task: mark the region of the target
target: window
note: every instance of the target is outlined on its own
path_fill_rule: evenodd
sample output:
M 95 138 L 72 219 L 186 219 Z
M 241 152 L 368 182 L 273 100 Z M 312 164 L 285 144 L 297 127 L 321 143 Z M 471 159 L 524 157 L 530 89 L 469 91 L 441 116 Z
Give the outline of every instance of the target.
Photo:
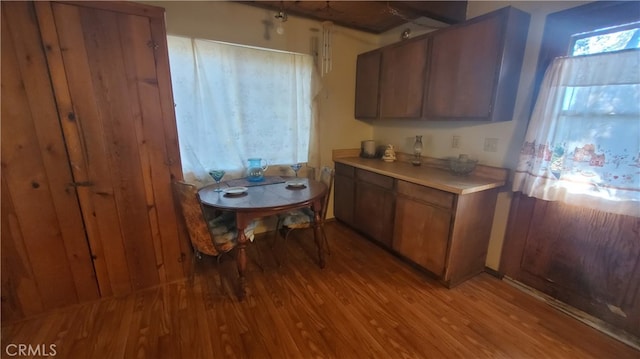
M 308 55 L 243 46 L 207 40 L 168 36 L 169 53 L 182 165 L 185 179 L 192 181 L 209 181 L 208 170 L 221 168 L 236 177 L 243 177 L 248 158 L 264 158 L 271 164 L 288 164 L 308 161 L 314 133 L 314 73 L 313 58 Z
M 578 34 L 572 36 L 572 44 L 569 55 L 574 56 L 593 54 L 616 51 L 627 49 L 635 49 L 640 48 L 640 23 L 633 23 L 626 25 L 609 28 Z
M 640 217 L 640 50 L 640 27 L 637 23 L 573 35 L 569 50 L 569 57 L 555 59 L 546 72 L 527 132 L 514 179 L 514 190 L 545 200 L 556 200 L 610 212 Z

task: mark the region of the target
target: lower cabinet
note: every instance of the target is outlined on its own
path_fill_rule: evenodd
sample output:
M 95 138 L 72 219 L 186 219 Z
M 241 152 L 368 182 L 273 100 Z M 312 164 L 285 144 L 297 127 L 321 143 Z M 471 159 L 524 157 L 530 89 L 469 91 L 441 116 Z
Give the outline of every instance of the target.
M 393 234 L 394 210 L 395 195 L 392 191 L 394 182 L 393 178 L 376 174 L 358 169 L 356 171 L 357 179 L 355 191 L 354 222 L 355 227 L 372 239 L 382 244 L 387 247 L 391 247 Z
M 334 216 L 353 228 L 355 225 L 354 219 L 355 193 L 355 168 L 337 163 L 335 165 L 334 190 Z
M 425 187 L 415 185 L 402 181 L 398 181 L 398 197 L 396 203 L 393 248 L 398 253 L 430 271 L 438 277 L 442 277 L 445 272 L 446 258 L 448 246 L 452 212 L 450 207 L 441 206 L 427 196 L 413 197 L 407 192 L 415 187 L 426 191 L 416 191 L 419 195 L 425 192 L 446 193 Z M 450 205 L 453 201 L 453 194 L 445 194 L 450 196 Z
M 452 287 L 484 271 L 486 257 L 497 196 L 497 188 L 468 194 L 460 195 L 393 178 L 336 162 L 334 213 L 337 219 L 357 230 L 371 239 L 381 244 L 392 252 L 416 264 L 432 274 L 447 287 Z

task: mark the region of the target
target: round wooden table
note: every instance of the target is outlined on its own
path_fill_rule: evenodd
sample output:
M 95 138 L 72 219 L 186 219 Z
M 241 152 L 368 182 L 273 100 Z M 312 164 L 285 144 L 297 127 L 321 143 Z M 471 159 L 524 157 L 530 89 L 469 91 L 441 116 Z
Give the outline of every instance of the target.
M 241 301 L 245 296 L 244 274 L 246 267 L 246 250 L 247 240 L 244 230 L 254 219 L 288 212 L 296 209 L 308 207 L 314 211 L 314 240 L 318 249 L 319 267 L 324 268 L 325 262 L 320 230 L 323 223 L 320 214 L 322 210 L 323 200 L 327 193 L 328 188 L 324 183 L 306 178 L 296 178 L 303 183 L 304 187 L 291 187 L 284 183 L 277 183 L 261 185 L 252 183 L 242 195 L 230 195 L 223 192 L 215 192 L 216 185 L 206 186 L 199 190 L 200 201 L 205 205 L 218 210 L 231 211 L 235 212 L 238 231 L 238 255 L 237 262 L 240 281 L 240 292 L 238 296 Z M 224 181 L 220 184 L 223 190 L 228 187 Z

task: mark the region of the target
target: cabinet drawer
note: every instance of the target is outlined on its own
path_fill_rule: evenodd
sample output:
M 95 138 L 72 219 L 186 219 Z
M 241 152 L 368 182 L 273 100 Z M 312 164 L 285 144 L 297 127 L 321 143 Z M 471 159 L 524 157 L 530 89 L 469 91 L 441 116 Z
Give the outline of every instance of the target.
M 419 185 L 404 181 L 399 180 L 397 184 L 397 193 L 403 195 L 419 200 L 427 202 L 434 205 L 449 209 L 453 207 L 455 196 L 454 194 L 424 186 Z
M 340 175 L 351 178 L 354 178 L 355 168 L 351 166 L 339 163 L 335 163 L 335 173 L 336 175 Z
M 393 189 L 394 178 L 378 174 L 369 171 L 358 169 L 356 169 L 356 178 L 364 182 L 367 182 L 381 187 L 387 189 Z

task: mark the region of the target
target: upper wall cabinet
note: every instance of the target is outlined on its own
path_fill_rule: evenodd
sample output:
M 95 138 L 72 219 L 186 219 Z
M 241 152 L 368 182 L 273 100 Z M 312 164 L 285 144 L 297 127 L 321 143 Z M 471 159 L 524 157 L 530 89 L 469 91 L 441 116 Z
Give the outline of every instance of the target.
M 420 118 L 421 114 L 424 95 L 427 58 L 428 38 L 419 38 L 387 47 L 382 50 L 382 57 L 380 73 L 380 92 L 379 104 L 380 118 Z
M 356 86 L 356 109 L 366 107 L 379 109 L 377 117 L 356 116 L 358 118 L 447 120 L 507 121 L 512 118 L 530 18 L 528 14 L 510 6 L 499 10 L 444 29 L 429 33 L 406 42 L 391 45 L 359 56 L 371 56 L 378 51 L 382 58 L 380 63 L 377 102 L 362 105 L 361 101 L 371 101 L 372 96 L 367 100 L 358 93 L 366 90 L 361 86 Z M 375 70 L 367 69 L 372 77 L 378 78 Z M 358 74 L 362 77 L 359 57 L 358 62 Z
M 381 55 L 381 51 L 373 51 L 359 55 L 357 60 L 356 83 L 355 117 L 362 119 L 374 119 L 378 117 L 378 99 L 379 77 Z
M 438 120 L 442 119 L 496 121 L 510 121 L 512 117 L 526 41 L 530 15 L 516 9 L 509 7 L 469 21 L 460 26 L 453 26 L 432 34 L 433 50 L 430 58 L 429 69 L 430 78 L 427 84 L 427 99 L 425 103 L 424 118 Z

